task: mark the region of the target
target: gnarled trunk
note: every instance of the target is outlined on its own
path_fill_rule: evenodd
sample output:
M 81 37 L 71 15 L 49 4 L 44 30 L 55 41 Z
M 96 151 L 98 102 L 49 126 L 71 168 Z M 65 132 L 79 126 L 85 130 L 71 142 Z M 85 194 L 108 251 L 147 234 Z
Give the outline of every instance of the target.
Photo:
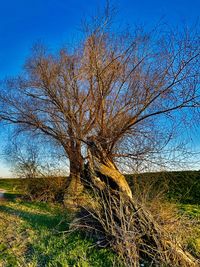
M 90 166 L 90 169 L 93 170 L 93 174 L 91 177 L 93 181 L 97 187 L 102 188 L 106 186 L 107 185 L 109 185 L 111 189 L 119 191 L 124 193 L 124 196 L 128 196 L 131 200 L 132 198 L 132 192 L 129 185 L 128 184 L 124 175 L 119 171 L 111 160 L 107 158 L 104 159 L 104 163 L 101 162 L 97 157 L 93 156 L 90 160 L 89 162 Z
M 89 169 L 91 173 L 90 177 L 95 185 L 96 186 L 100 188 L 98 189 L 102 189 L 107 185 L 109 185 L 111 189 L 119 191 L 124 193 L 124 196 L 126 196 L 132 199 L 132 192 L 129 185 L 128 184 L 125 177 L 118 169 L 114 163 L 109 157 L 104 150 L 101 145 L 94 142 L 95 141 L 91 141 L 89 142 L 88 153 L 88 159 Z

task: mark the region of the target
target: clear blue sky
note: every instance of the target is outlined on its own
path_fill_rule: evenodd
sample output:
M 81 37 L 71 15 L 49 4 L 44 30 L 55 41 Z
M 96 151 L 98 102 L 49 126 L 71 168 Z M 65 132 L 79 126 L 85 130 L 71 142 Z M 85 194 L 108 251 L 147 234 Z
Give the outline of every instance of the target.
M 73 37 L 77 35 L 80 27 L 81 19 L 89 14 L 93 14 L 97 7 L 102 7 L 106 1 L 88 0 L 84 1 L 76 0 L 0 0 L 0 79 L 5 77 L 19 73 L 25 59 L 29 53 L 31 47 L 36 41 L 41 41 L 52 47 L 58 47 L 68 41 Z M 196 21 L 200 15 L 200 0 L 119 0 L 112 3 L 118 8 L 118 20 L 133 25 L 136 23 L 143 23 L 147 25 L 155 25 L 162 17 L 165 22 L 173 25 L 177 25 L 183 22 L 190 23 Z M 0 158 L 0 176 L 8 174 L 7 170 Z M 0 155 L 4 144 L 0 143 Z

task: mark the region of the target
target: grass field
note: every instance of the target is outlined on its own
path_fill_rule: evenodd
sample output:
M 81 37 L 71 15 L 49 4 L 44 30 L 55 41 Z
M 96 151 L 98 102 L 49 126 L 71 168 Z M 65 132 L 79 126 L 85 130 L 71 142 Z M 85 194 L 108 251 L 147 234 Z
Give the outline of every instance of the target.
M 0 188 L 7 190 L 6 199 L 0 201 L 0 266 L 3 267 L 25 266 L 29 267 L 44 266 L 55 267 L 64 266 L 81 266 L 85 267 L 90 266 L 120 266 L 114 253 L 107 249 L 98 249 L 93 240 L 85 237 L 80 232 L 73 232 L 69 231 L 69 222 L 73 220 L 73 214 L 68 212 L 59 205 L 37 202 L 24 201 L 17 197 L 18 195 L 17 187 L 20 182 L 15 179 L 10 180 L 0 180 Z
M 99 266 L 122 266 L 118 258 L 111 250 L 103 248 L 99 249 L 94 241 L 78 232 L 71 232 L 69 229 L 69 224 L 73 219 L 73 214 L 62 207 L 62 205 L 48 203 L 25 201 L 20 198 L 19 184 L 26 181 L 15 179 L 0 179 L 0 188 L 6 190 L 6 199 L 0 200 L 0 267 L 13 267 L 17 266 L 38 267 L 63 267 L 72 266 L 76 267 Z M 200 253 L 200 206 L 198 200 L 198 196 L 195 195 L 195 203 L 191 203 L 191 197 L 185 194 L 187 201 L 183 199 L 177 203 L 178 208 L 181 213 L 185 214 L 191 218 L 199 221 L 199 224 L 195 226 L 196 235 L 195 238 L 191 237 L 188 247 L 198 256 Z M 177 191 L 171 188 L 168 192 L 170 199 L 176 199 Z M 177 188 L 179 191 L 184 189 Z M 192 195 L 191 189 L 189 194 Z M 178 195 L 180 198 L 180 191 Z M 187 186 L 185 186 L 187 192 Z

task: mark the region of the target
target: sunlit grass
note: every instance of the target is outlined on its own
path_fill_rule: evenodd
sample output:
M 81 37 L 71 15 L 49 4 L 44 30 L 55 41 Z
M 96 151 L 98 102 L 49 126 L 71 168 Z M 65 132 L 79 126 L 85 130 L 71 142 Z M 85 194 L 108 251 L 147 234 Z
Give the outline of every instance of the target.
M 179 204 L 178 206 L 181 212 L 185 213 L 186 214 L 192 218 L 195 218 L 200 219 L 200 205 L 183 204 Z
M 92 240 L 89 239 L 79 232 L 67 233 L 69 224 L 73 217 L 73 214 L 65 211 L 61 206 L 52 204 L 32 202 L 26 202 L 18 200 L 14 200 L 10 201 L 1 201 L 0 206 L 0 220 L 2 225 L 0 233 L 0 266 L 32 266 L 65 266 L 120 266 L 114 253 L 107 249 L 98 249 Z

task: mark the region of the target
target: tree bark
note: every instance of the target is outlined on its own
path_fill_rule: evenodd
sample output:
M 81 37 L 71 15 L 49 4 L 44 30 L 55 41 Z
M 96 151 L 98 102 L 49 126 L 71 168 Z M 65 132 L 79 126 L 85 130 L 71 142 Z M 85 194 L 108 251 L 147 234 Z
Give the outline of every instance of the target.
M 95 157 L 93 157 L 92 162 L 90 162 L 91 169 L 93 169 L 93 177 L 93 181 L 97 181 L 96 182 L 97 187 L 99 185 L 102 189 L 103 183 L 105 187 L 106 185 L 110 185 L 111 189 L 119 191 L 124 193 L 124 196 L 128 196 L 131 200 L 132 198 L 132 192 L 129 185 L 128 184 L 125 177 L 116 167 L 112 162 L 111 160 L 107 159 L 105 159 L 104 163 L 101 163 L 99 159 Z M 94 175 L 95 172 L 98 176 Z
M 70 151 L 68 152 L 70 164 L 70 175 L 68 179 L 67 187 L 66 192 L 66 197 L 71 196 L 71 197 L 75 197 L 81 194 L 83 190 L 83 185 L 81 179 L 81 177 L 83 172 L 84 164 L 83 159 L 81 153 L 81 147 L 80 142 L 71 142 L 71 144 Z
M 70 165 L 70 172 L 69 181 L 67 187 L 66 194 L 73 196 L 77 196 L 78 195 L 82 192 L 83 188 L 83 185 L 81 180 L 82 170 L 80 170 L 79 163 L 77 162 L 72 162 L 71 160 Z
M 114 163 L 109 157 L 104 150 L 101 145 L 96 143 L 92 140 L 89 144 L 88 151 L 88 155 L 89 167 L 91 174 L 90 176 L 93 182 L 99 189 L 103 189 L 106 185 L 109 185 L 111 189 L 119 191 L 124 193 L 124 196 L 126 196 L 132 199 L 132 192 L 129 185 L 128 184 L 125 177 L 118 169 Z

